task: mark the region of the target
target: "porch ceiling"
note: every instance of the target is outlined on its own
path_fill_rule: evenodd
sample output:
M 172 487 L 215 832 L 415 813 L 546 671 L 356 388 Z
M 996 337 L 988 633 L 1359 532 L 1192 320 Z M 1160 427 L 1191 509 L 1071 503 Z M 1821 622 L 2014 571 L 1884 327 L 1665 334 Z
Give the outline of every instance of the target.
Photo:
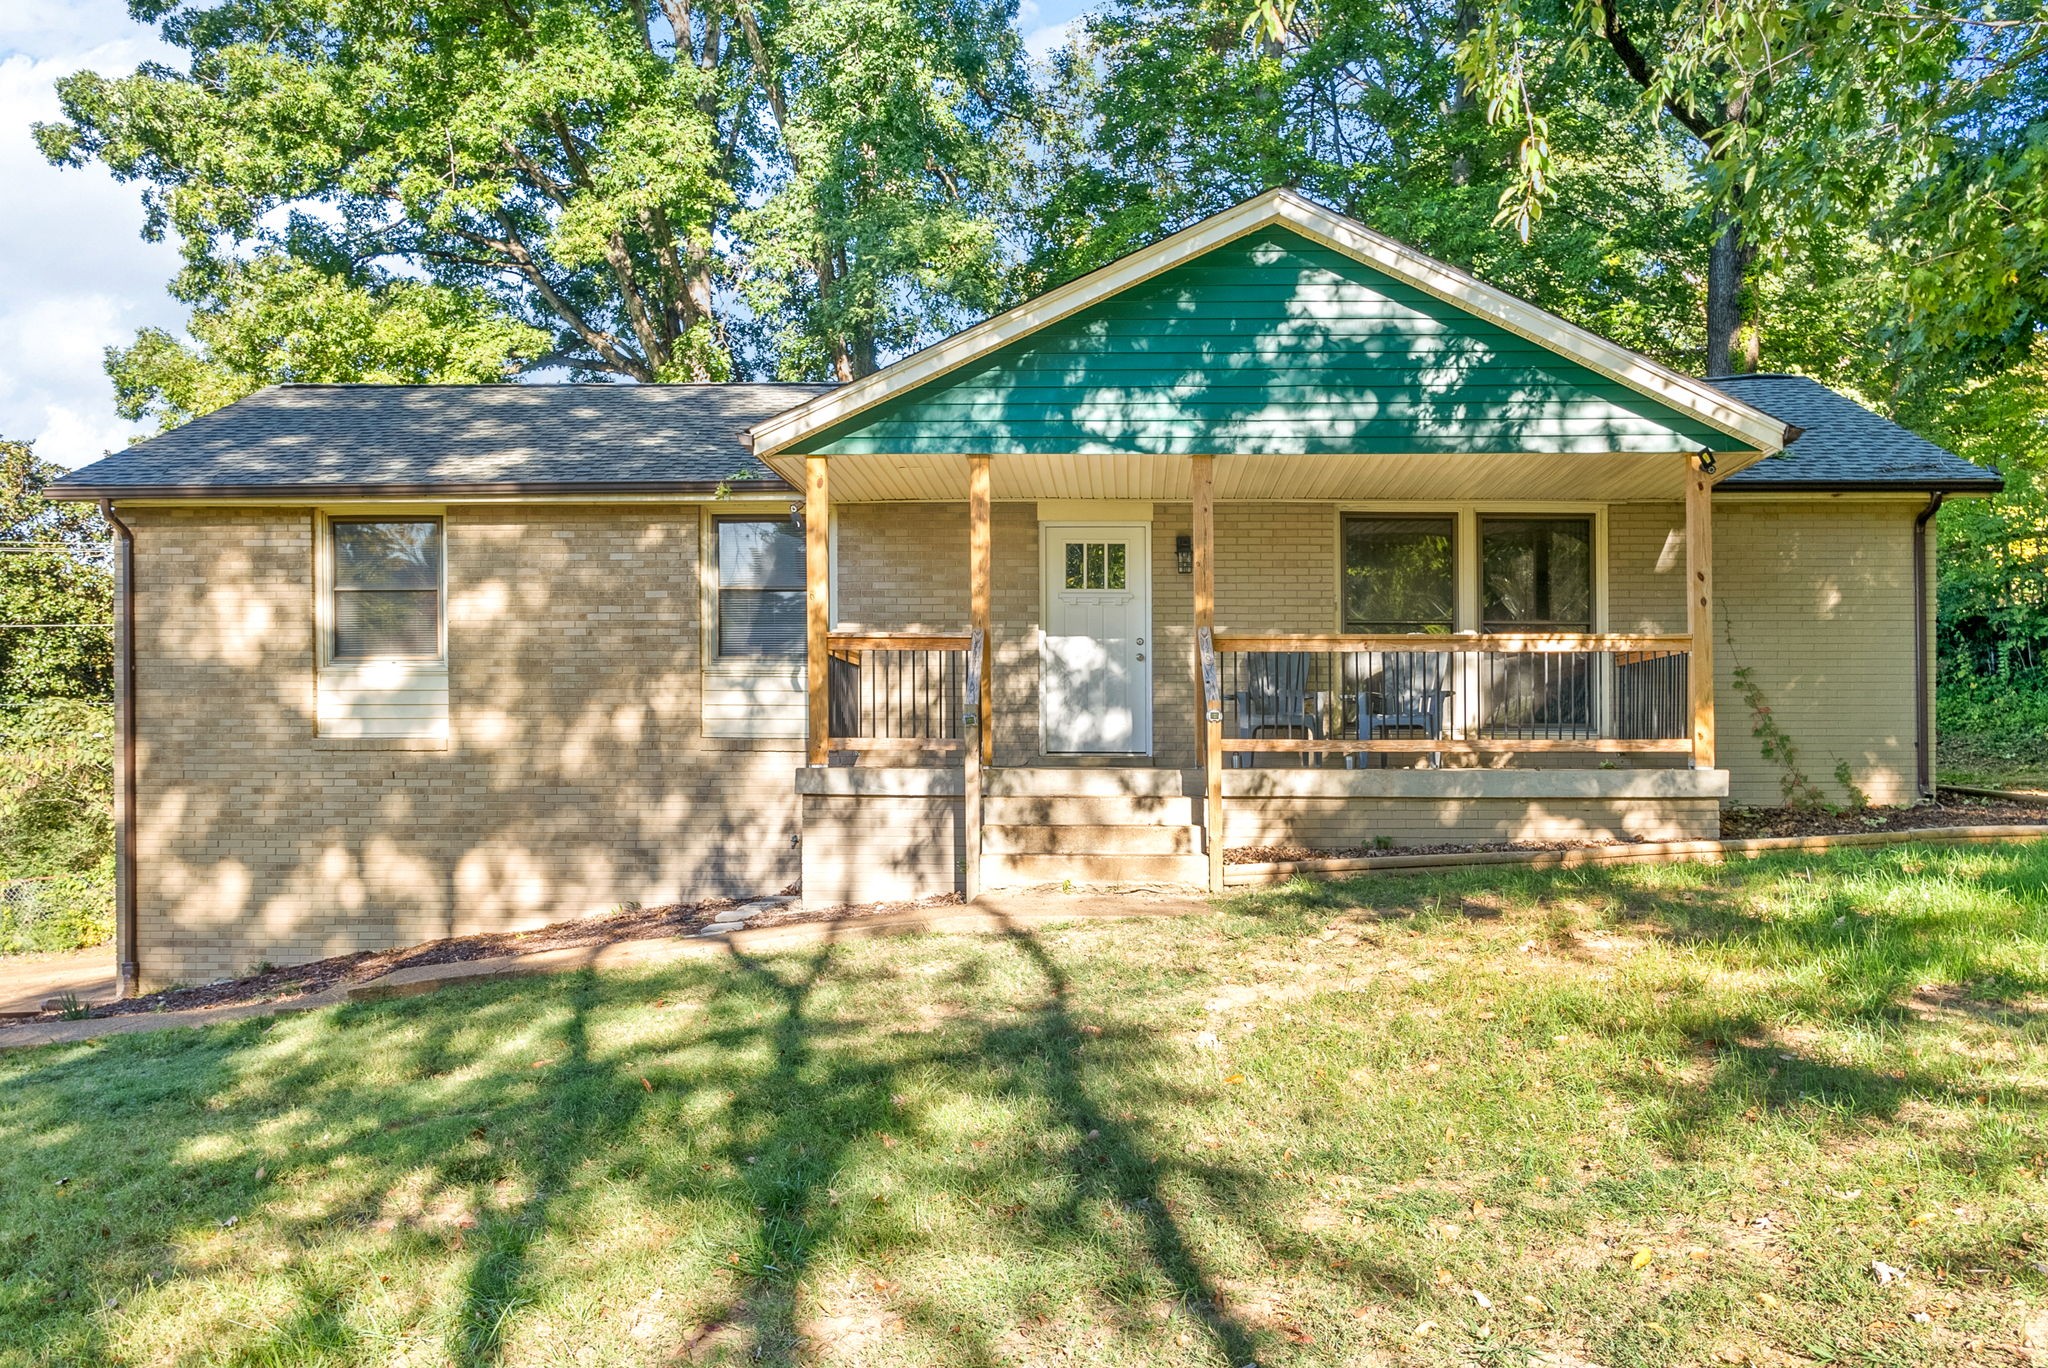
M 1216 457 L 1216 496 L 1219 500 L 1464 501 L 1498 500 L 1618 502 L 1683 499 L 1687 476 L 1687 456 L 1671 453 L 1579 455 L 1480 454 L 1354 455 L 1224 455 Z M 1144 499 L 1173 502 L 1189 500 L 1189 458 L 1179 455 L 1138 454 L 1000 455 L 990 459 L 992 495 L 998 501 L 1037 499 Z M 966 456 L 841 454 L 829 458 L 832 502 L 964 501 L 968 489 Z

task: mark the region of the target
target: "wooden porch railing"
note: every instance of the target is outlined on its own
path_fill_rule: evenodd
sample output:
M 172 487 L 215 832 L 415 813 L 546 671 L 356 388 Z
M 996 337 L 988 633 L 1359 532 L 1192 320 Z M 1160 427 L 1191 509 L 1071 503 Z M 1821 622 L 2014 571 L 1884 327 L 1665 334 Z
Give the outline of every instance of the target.
M 1223 712 L 1222 754 L 1290 753 L 1329 756 L 1477 755 L 1561 752 L 1689 755 L 1692 751 L 1691 637 L 1684 635 L 1578 634 L 1220 634 L 1203 660 L 1206 730 L 1216 734 L 1215 712 Z
M 876 633 L 832 632 L 828 636 L 830 746 L 839 751 L 958 754 L 971 728 L 963 727 L 963 715 L 976 711 L 968 703 L 970 634 L 892 632 Z

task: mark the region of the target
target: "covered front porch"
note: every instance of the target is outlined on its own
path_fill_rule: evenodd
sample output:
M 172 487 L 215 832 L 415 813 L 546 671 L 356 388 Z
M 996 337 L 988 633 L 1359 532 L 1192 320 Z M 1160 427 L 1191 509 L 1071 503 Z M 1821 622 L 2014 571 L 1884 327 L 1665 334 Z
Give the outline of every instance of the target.
M 1329 462 L 1321 485 L 1267 460 L 1199 455 L 1146 460 L 1147 482 L 1104 457 L 1077 460 L 1062 477 L 1040 458 L 812 456 L 805 459 L 807 701 L 804 886 L 822 901 L 858 901 L 1023 882 L 1137 879 L 1222 885 L 1227 850 L 1272 845 L 1347 848 L 1528 840 L 1689 839 L 1715 836 L 1727 777 L 1713 767 L 1711 477 L 1700 457 L 1670 453 L 1588 473 L 1585 462 L 1480 472 L 1472 487 L 1438 492 L 1400 478 L 1407 463 L 1362 455 Z M 1469 498 L 1486 485 L 1511 497 Z

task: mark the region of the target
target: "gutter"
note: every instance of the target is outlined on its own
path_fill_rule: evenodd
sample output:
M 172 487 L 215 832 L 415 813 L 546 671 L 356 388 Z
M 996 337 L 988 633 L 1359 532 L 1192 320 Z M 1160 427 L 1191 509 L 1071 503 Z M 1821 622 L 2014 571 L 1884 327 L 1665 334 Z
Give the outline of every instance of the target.
M 610 481 L 392 482 L 368 484 L 213 484 L 102 485 L 55 483 L 43 491 L 49 499 L 105 502 L 116 499 L 283 499 L 323 501 L 392 498 L 452 499 L 471 497 L 601 497 L 609 495 L 670 495 L 686 501 L 754 493 L 781 495 L 796 491 L 772 471 L 766 476 L 718 481 Z
M 1915 518 L 1912 537 L 1914 625 L 1915 742 L 1917 791 L 1922 798 L 1932 798 L 1937 794 L 1932 769 L 1933 755 L 1932 717 L 1929 702 L 1929 589 L 1927 569 L 1927 526 L 1943 504 L 1946 493 L 1936 490 L 1930 496 L 1927 505 Z
M 100 500 L 100 512 L 117 535 L 115 667 L 116 775 L 115 810 L 116 838 L 116 918 L 117 997 L 126 998 L 139 993 L 138 923 L 135 873 L 136 795 L 134 544 L 132 530 L 115 514 L 111 500 Z

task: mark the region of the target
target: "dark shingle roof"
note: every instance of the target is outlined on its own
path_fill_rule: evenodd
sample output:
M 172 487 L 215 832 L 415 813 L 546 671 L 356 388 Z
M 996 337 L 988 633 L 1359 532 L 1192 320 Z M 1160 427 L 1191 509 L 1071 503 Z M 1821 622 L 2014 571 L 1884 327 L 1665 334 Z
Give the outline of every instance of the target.
M 1813 380 L 1789 374 L 1761 373 L 1710 378 L 1707 383 L 1804 431 L 1784 452 L 1727 477 L 1718 487 L 1732 490 L 1881 489 L 1970 492 L 1994 492 L 2004 485 L 1997 472 L 1965 460 Z
M 75 498 L 298 493 L 317 496 L 595 491 L 696 492 L 747 474 L 782 489 L 781 480 L 749 455 L 742 434 L 750 425 L 832 388 L 818 384 L 583 385 L 469 386 L 293 385 L 273 387 L 72 473 L 50 487 L 53 494 Z M 1962 459 L 1812 380 L 1783 373 L 1714 377 L 1708 383 L 1804 431 L 1785 453 L 1727 477 L 1721 486 L 1732 490 L 1881 489 L 1989 492 L 2003 487 L 1997 473 Z
M 315 495 L 554 491 L 583 488 L 620 492 L 708 489 L 745 471 L 780 488 L 781 480 L 749 455 L 741 434 L 754 423 L 831 388 L 823 384 L 580 385 L 289 385 L 272 387 L 74 472 L 51 486 L 53 493 L 78 497 L 301 492 Z

